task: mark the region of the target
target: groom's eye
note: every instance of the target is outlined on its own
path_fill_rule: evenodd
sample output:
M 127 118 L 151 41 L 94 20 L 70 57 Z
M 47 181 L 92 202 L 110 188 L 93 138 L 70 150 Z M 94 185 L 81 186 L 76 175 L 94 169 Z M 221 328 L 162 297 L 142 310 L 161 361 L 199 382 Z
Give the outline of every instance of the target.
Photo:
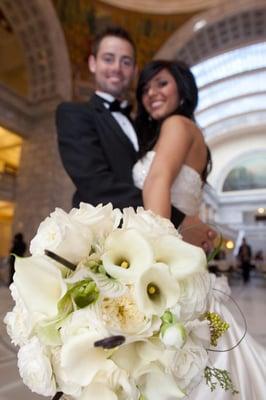
M 104 57 L 102 58 L 105 63 L 112 63 L 114 58 L 115 57 L 113 57 L 110 55 L 104 55 L 106 56 L 102 56 Z

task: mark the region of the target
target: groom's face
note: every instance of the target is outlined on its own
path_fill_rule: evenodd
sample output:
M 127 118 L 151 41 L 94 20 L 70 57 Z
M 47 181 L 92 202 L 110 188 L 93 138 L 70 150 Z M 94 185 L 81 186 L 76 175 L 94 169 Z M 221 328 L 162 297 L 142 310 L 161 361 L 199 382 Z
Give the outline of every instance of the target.
M 127 40 L 113 36 L 106 36 L 101 41 L 96 56 L 91 55 L 89 58 L 89 69 L 95 76 L 96 89 L 110 94 L 117 98 L 123 97 L 129 88 L 136 72 L 135 57 L 134 50 L 131 44 Z

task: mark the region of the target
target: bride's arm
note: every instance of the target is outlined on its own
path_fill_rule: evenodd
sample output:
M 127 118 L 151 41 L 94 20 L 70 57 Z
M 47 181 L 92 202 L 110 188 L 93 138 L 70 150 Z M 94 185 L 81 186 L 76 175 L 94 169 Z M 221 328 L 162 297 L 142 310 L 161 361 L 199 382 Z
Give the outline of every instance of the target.
M 179 172 L 193 143 L 193 136 L 191 126 L 190 127 L 191 122 L 180 116 L 171 116 L 164 121 L 162 125 L 160 135 L 155 147 L 156 153 L 149 172 L 145 180 L 143 191 L 143 199 L 145 209 L 150 209 L 155 213 L 167 218 L 170 218 L 171 214 L 171 190 L 172 184 Z

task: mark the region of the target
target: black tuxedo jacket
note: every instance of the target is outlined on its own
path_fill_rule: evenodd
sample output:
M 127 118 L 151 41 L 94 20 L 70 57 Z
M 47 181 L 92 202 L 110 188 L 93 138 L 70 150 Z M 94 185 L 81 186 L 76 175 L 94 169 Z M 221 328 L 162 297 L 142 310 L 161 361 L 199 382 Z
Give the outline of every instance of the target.
M 61 103 L 56 110 L 56 120 L 59 150 L 64 167 L 74 183 L 76 188 L 73 200 L 73 206 L 77 208 L 81 201 L 96 205 L 100 203 L 106 204 L 110 201 L 114 207 L 122 208 L 131 206 L 135 208 L 143 205 L 141 191 L 134 186 L 132 175 L 132 168 L 137 159 L 137 154 L 132 144 L 110 112 L 103 104 L 104 100 L 94 94 L 89 102 L 81 103 Z M 177 227 L 185 216 L 173 207 L 172 212 L 172 221 Z

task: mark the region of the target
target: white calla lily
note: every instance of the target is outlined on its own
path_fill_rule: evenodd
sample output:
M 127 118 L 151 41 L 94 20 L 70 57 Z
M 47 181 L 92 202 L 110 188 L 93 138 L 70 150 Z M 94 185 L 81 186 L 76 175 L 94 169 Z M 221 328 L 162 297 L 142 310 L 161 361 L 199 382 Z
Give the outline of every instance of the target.
M 172 274 L 175 278 L 179 279 L 183 279 L 194 273 L 199 272 L 204 272 L 207 268 L 207 261 L 206 256 L 202 248 L 195 246 L 185 242 L 179 238 L 171 235 L 166 235 L 159 238 L 154 244 L 154 249 L 157 262 L 161 262 L 169 266 Z
M 105 252 L 102 258 L 103 264 L 106 271 L 109 275 L 120 280 L 121 282 L 128 283 L 133 283 L 139 275 L 153 263 L 153 252 L 152 247 L 148 241 L 138 232 L 135 230 L 132 229 L 128 230 L 117 230 L 110 234 L 105 243 Z
M 74 383 L 83 386 L 89 385 L 98 371 L 111 367 L 114 363 L 106 358 L 110 355 L 101 348 L 95 347 L 94 343 L 99 340 L 99 334 L 95 331 L 89 330 L 85 330 L 82 334 L 73 336 L 68 339 L 66 343 L 64 343 L 61 349 L 61 365 L 64 371 L 65 377 Z
M 51 318 L 56 316 L 58 312 L 57 305 L 59 301 L 67 291 L 67 287 L 62 277 L 60 269 L 56 267 L 56 265 L 44 257 L 38 256 L 31 256 L 33 257 L 22 258 L 16 257 L 15 266 L 14 283 L 23 301 L 29 312 L 38 314 L 48 318 Z
M 61 367 L 61 347 L 54 347 L 56 348 L 51 348 L 51 358 L 53 369 L 57 384 L 57 391 L 61 391 L 66 394 L 69 395 L 74 396 L 72 397 L 77 398 L 81 395 L 82 391 L 82 386 L 72 382 Z
M 137 383 L 141 393 L 145 399 L 161 400 L 183 399 L 186 395 L 178 386 L 173 376 L 168 374 L 155 363 L 150 363 L 152 364 L 146 366 L 137 380 Z
M 105 371 L 101 371 L 97 374 L 92 383 L 85 388 L 82 394 L 77 400 L 89 400 L 97 398 L 107 400 L 139 400 L 139 392 L 135 385 L 131 381 L 131 380 L 125 370 L 120 369 L 113 365 L 113 367 Z
M 178 301 L 180 292 L 178 283 L 171 275 L 167 265 L 160 263 L 156 263 L 141 274 L 135 284 L 135 293 L 136 301 L 140 310 L 147 316 L 156 315 L 161 316 L 166 309 L 175 305 Z
M 142 368 L 146 365 L 146 361 L 142 356 L 142 351 L 143 347 L 139 345 L 141 344 L 146 345 L 146 341 L 144 342 L 137 342 L 126 344 L 120 347 L 112 354 L 111 358 L 119 368 L 126 370 L 133 378 L 134 372 Z

